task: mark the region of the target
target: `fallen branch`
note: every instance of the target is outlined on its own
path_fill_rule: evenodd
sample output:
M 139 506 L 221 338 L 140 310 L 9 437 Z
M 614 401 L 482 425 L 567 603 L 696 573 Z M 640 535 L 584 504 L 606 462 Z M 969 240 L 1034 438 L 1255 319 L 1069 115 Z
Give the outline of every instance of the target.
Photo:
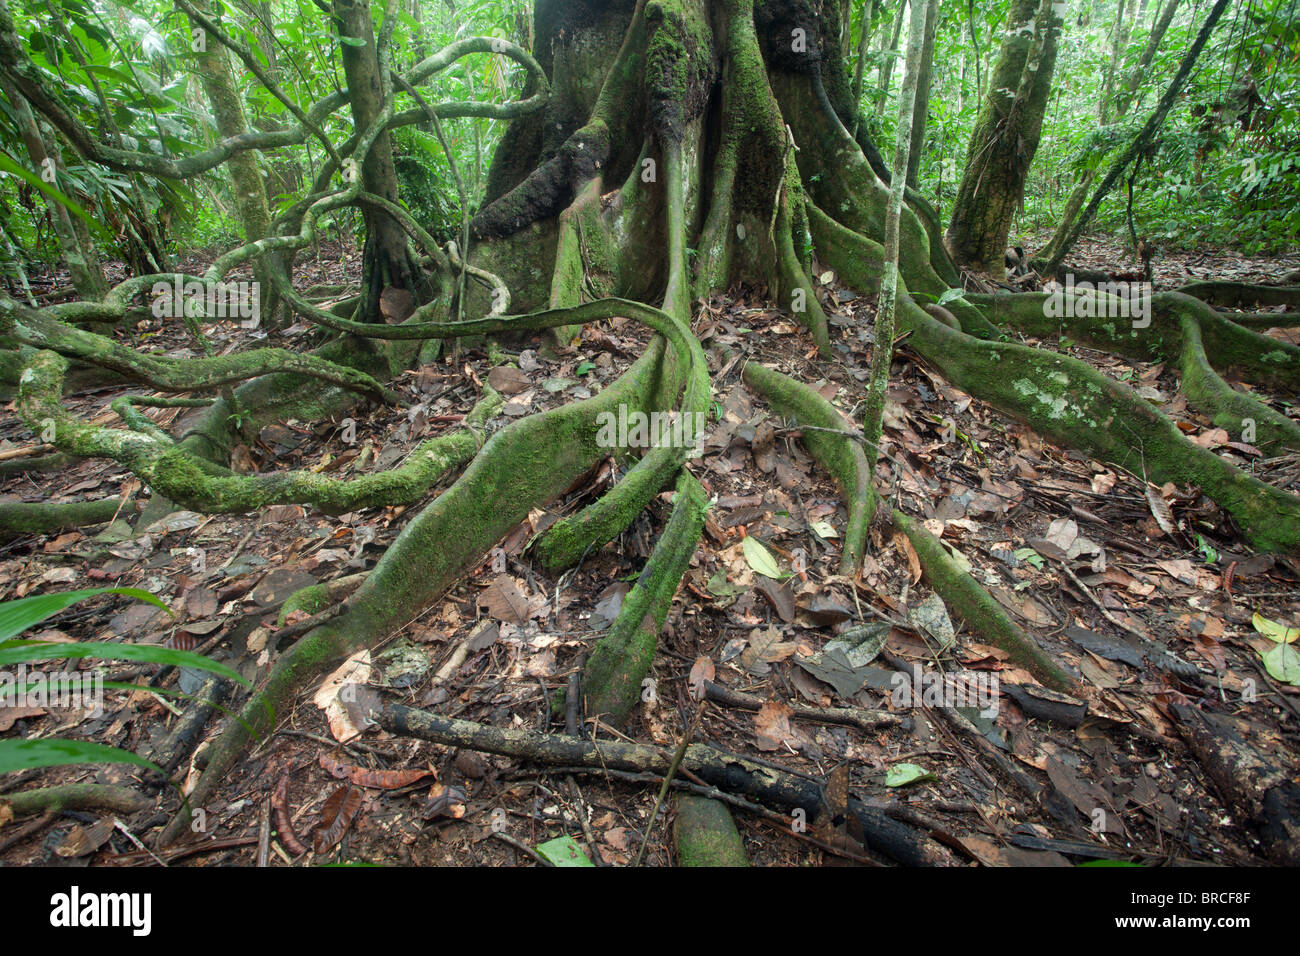
M 543 765 L 656 773 L 661 777 L 668 769 L 672 758 L 657 747 L 617 741 L 589 741 L 571 737 L 500 728 L 443 717 L 388 702 L 374 717 L 382 728 L 394 734 L 526 760 Z M 710 747 L 698 744 L 687 747 L 680 769 L 727 793 L 738 794 L 767 805 L 788 810 L 802 809 L 810 820 L 815 818 L 824 801 L 822 785 L 736 757 L 723 755 Z M 871 849 L 907 866 L 947 866 L 955 863 L 952 853 L 929 837 L 890 818 L 886 813 L 850 796 L 849 809 L 859 818 Z

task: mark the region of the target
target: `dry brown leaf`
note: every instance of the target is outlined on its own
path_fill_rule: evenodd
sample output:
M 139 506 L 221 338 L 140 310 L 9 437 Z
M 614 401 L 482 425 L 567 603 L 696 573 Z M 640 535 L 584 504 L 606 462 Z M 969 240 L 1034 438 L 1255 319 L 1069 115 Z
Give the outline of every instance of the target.
M 908 563 L 910 583 L 915 584 L 920 581 L 922 574 L 919 556 L 908 538 L 904 534 L 895 533 L 893 537 L 894 544 L 905 557 Z
M 347 779 L 358 786 L 370 788 L 390 790 L 409 786 L 427 777 L 436 775 L 431 769 L 391 770 L 370 770 L 360 767 L 341 763 L 326 755 L 320 755 L 319 760 L 320 766 L 337 779 Z
M 478 596 L 478 605 L 494 618 L 500 621 L 516 624 L 526 623 L 530 616 L 531 607 L 528 600 L 509 576 L 501 574 Z
M 705 695 L 705 682 L 713 681 L 716 675 L 715 666 L 710 658 L 706 656 L 700 656 L 695 661 L 689 674 L 689 684 L 692 698 L 698 701 L 704 700 Z
M 370 662 L 369 649 L 363 649 L 353 655 L 323 681 L 313 698 L 315 705 L 324 711 L 332 734 L 338 742 L 347 742 L 361 735 L 362 729 L 355 721 L 341 695 L 345 686 L 363 684 L 371 680 L 373 672 Z
M 763 704 L 755 716 L 756 746 L 761 751 L 775 751 L 785 742 L 793 737 L 788 719 L 793 715 L 793 710 L 783 702 L 769 701 Z
M 1145 492 L 1152 515 L 1160 530 L 1167 534 L 1173 534 L 1176 529 L 1175 521 L 1171 508 L 1161 495 L 1159 490 L 1154 485 L 1148 484 Z
M 362 801 L 362 792 L 349 785 L 337 790 L 326 800 L 321 813 L 321 822 L 312 830 L 313 849 L 319 856 L 340 842 L 361 807 Z

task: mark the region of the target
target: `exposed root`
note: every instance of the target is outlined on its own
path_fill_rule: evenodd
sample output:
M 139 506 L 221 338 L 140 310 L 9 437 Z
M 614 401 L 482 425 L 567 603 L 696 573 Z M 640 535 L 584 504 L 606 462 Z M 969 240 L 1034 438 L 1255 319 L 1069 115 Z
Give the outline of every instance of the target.
M 1267 455 L 1276 455 L 1288 450 L 1300 450 L 1300 424 L 1248 394 L 1234 390 L 1214 369 L 1207 357 L 1198 320 L 1184 314 L 1180 319 L 1182 342 L 1180 369 L 1182 374 L 1180 389 L 1192 405 L 1207 414 L 1216 426 L 1223 428 L 1236 438 L 1247 428 L 1253 429 L 1253 444 Z
M 391 733 L 516 758 L 549 766 L 578 767 L 664 774 L 672 758 L 659 747 L 614 741 L 597 741 L 494 727 L 444 717 L 390 703 L 376 717 L 380 726 Z M 688 746 L 680 769 L 724 792 L 744 796 L 761 803 L 790 812 L 801 809 L 807 819 L 815 819 L 824 806 L 823 784 L 699 744 Z M 858 818 L 870 848 L 906 866 L 946 866 L 955 864 L 953 855 L 933 838 L 891 818 L 884 810 L 850 796 L 847 809 Z
M 672 515 L 649 560 L 631 591 L 626 595 L 621 609 L 608 634 L 595 645 L 584 671 L 583 688 L 586 712 L 615 727 L 622 727 L 640 699 L 643 681 L 653 660 L 658 638 L 683 574 L 690 562 L 703 527 L 707 496 L 697 480 L 686 470 L 679 477 Z
M 749 865 L 743 842 L 730 812 L 724 803 L 701 796 L 679 794 L 675 800 L 676 811 L 673 828 L 676 845 L 678 865 L 684 867 L 745 867 Z
M 451 469 L 468 461 L 483 444 L 482 423 L 502 402 L 491 389 L 466 420 L 470 426 L 422 443 L 400 467 L 344 481 L 306 470 L 245 476 L 214 474 L 208 464 L 180 449 L 167 434 L 151 424 L 140 431 L 126 431 L 91 425 L 71 416 L 59 402 L 67 360 L 52 352 L 38 352 L 31 359 L 23 375 L 16 404 L 20 415 L 33 430 L 40 430 L 44 423 L 53 423 L 55 446 L 78 456 L 108 458 L 124 465 L 167 499 L 197 511 L 210 514 L 254 511 L 269 504 L 308 503 L 328 513 L 340 514 L 360 508 L 409 503 L 421 497 Z
M 1261 550 L 1300 554 L 1300 498 L 1269 486 L 1187 439 L 1173 422 L 1129 388 L 1074 358 L 1007 342 L 990 342 L 953 330 L 927 313 L 906 295 L 899 299 L 899 327 L 913 332 L 908 344 L 958 387 L 1025 422 L 1063 446 L 1074 447 L 1158 483 L 1169 481 L 1196 486 L 1232 515 L 1248 541 Z M 1197 307 L 1226 362 L 1269 368 L 1277 376 L 1289 376 L 1297 365 L 1297 349 L 1234 326 L 1209 308 L 1177 293 L 1161 293 L 1150 300 L 1152 314 Z M 1118 349 L 1159 349 L 1176 356 L 1181 337 L 1179 326 L 1170 322 L 1147 330 L 1092 317 L 1071 320 L 1071 332 L 1086 340 L 1095 335 Z M 1045 295 L 994 297 L 995 316 L 1030 331 L 1055 332 L 1060 323 L 1044 309 Z M 873 243 L 847 229 L 824 230 L 832 239 L 819 253 L 851 281 L 869 267 L 862 262 Z M 1277 347 L 1269 353 L 1250 352 L 1257 338 Z
M 1028 670 L 1046 686 L 1062 691 L 1069 690 L 1076 682 L 1040 649 L 1031 637 L 1015 624 L 992 596 L 964 569 L 952 557 L 942 543 L 919 523 L 896 509 L 892 513 L 893 524 L 905 534 L 917 552 L 924 573 L 932 588 L 980 637 L 1010 654 L 1013 661 Z
M 56 503 L 48 502 L 0 502 L 0 534 L 43 534 L 101 524 L 112 520 L 121 510 L 130 513 L 130 504 L 118 499 L 106 499 L 98 501 Z
M 283 349 L 267 348 L 228 355 L 177 360 L 142 354 L 107 337 L 79 329 L 23 306 L 7 298 L 0 298 L 0 330 L 25 345 L 54 351 L 64 356 L 117 372 L 129 380 L 143 383 L 162 391 L 181 392 L 208 390 L 239 383 L 273 372 L 294 372 L 351 390 L 376 401 L 394 404 L 405 404 L 400 397 L 365 373 L 309 354 L 300 354 Z
M 619 406 L 648 408 L 657 392 L 657 374 L 664 352 L 661 338 L 655 337 L 644 355 L 614 383 L 594 398 L 525 418 L 496 432 L 457 482 L 407 525 L 348 603 L 347 611 L 306 635 L 279 659 L 264 683 L 214 745 L 208 766 L 192 794 L 192 803 L 201 806 L 257 734 L 264 733 L 303 687 L 330 666 L 360 648 L 370 646 L 408 622 L 427 603 L 437 598 L 528 514 L 529 510 L 561 493 L 606 453 L 598 441 L 597 416 L 603 412 L 616 413 Z M 672 318 L 643 304 L 608 300 L 531 317 L 537 329 L 625 314 L 652 326 L 671 342 L 677 363 L 689 379 L 705 363 L 697 341 Z M 184 831 L 188 808 L 175 816 L 160 838 L 162 844 L 174 840 Z
M 851 576 L 856 574 L 864 555 L 867 532 L 878 502 L 871 480 L 871 468 L 860 445 L 843 434 L 851 427 L 834 407 L 808 386 L 757 363 L 749 361 L 741 374 L 745 383 L 758 392 L 779 412 L 796 423 L 829 431 L 809 430 L 803 433 L 802 440 L 814 457 L 829 471 L 839 487 L 849 515 L 848 524 L 844 534 L 839 573 Z
M 8 806 L 16 817 L 41 812 L 65 810 L 107 810 L 124 815 L 136 813 L 153 806 L 153 800 L 140 792 L 124 787 L 84 783 L 78 783 L 27 790 L 0 795 L 0 806 Z
M 1250 308 L 1257 305 L 1270 306 L 1283 305 L 1293 309 L 1300 309 L 1300 286 L 1272 286 L 1224 281 L 1203 281 L 1184 285 L 1177 291 L 1216 306 L 1231 308 Z
M 759 391 L 772 405 L 802 422 L 828 431 L 806 431 L 802 439 L 812 453 L 834 476 L 849 507 L 850 516 L 840 567 L 841 574 L 854 575 L 861 561 L 866 534 L 877 503 L 865 455 L 837 411 L 809 387 L 751 361 L 743 368 L 744 382 Z M 987 592 L 953 560 L 941 543 L 922 527 L 895 509 L 892 519 L 913 543 L 932 587 L 982 638 L 1003 649 L 1048 686 L 1066 690 L 1073 682 L 1007 615 Z

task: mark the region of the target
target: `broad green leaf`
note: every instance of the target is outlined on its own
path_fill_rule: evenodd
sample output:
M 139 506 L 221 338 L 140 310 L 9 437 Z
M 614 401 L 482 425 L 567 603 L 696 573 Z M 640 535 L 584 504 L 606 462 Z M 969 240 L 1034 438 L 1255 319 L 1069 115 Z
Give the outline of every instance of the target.
M 823 520 L 811 523 L 810 528 L 820 537 L 824 539 L 829 539 L 838 537 L 838 533 L 830 523 Z
M 949 288 L 938 297 L 937 304 L 942 306 L 949 302 L 963 297 L 965 293 L 961 288 Z
M 88 658 L 100 660 L 126 660 L 192 668 L 212 672 L 251 687 L 251 683 L 232 668 L 195 653 L 151 645 L 89 642 L 55 643 L 37 641 L 13 640 L 0 647 L 0 667 L 22 662 L 74 658 Z
M 581 848 L 572 837 L 567 835 L 541 844 L 536 848 L 539 855 L 557 867 L 594 867 L 594 865 Z
M 171 614 L 168 606 L 152 594 L 141 589 L 121 587 L 99 588 L 37 595 L 0 603 L 0 641 L 6 641 L 51 616 L 84 599 L 103 594 L 120 594 L 153 604 Z
M 1281 643 L 1263 655 L 1263 662 L 1268 673 L 1280 682 L 1300 686 L 1300 654 L 1287 644 Z
M 1257 612 L 1253 615 L 1252 623 L 1257 632 L 1275 642 L 1290 644 L 1295 642 L 1300 636 L 1300 628 L 1286 628 L 1283 624 L 1265 618 Z
M 934 775 L 919 765 L 910 763 L 901 763 L 889 768 L 886 775 L 885 783 L 886 787 L 900 787 L 926 780 L 936 779 Z
M 749 565 L 755 572 L 774 579 L 779 579 L 782 575 L 779 565 L 769 550 L 753 536 L 748 536 L 743 539 L 742 548 L 745 559 Z
M 0 149 L 0 171 L 11 173 L 65 207 L 84 221 L 96 233 L 105 238 L 111 237 L 103 225 L 92 217 L 78 204 L 59 190 L 22 166 L 4 151 Z
M 1032 548 L 1026 547 L 1015 551 L 1014 556 L 1019 560 L 1024 561 L 1041 570 L 1044 566 L 1043 558 L 1039 553 Z
M 0 774 L 39 767 L 92 763 L 128 763 L 148 768 L 164 774 L 162 769 L 150 761 L 126 750 L 89 742 L 52 738 L 36 740 L 0 740 Z

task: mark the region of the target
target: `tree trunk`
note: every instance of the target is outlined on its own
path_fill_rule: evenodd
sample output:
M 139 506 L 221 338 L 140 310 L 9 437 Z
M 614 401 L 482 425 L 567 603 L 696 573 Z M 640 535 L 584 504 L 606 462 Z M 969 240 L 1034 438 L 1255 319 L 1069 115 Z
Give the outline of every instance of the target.
M 1125 0 L 1118 0 L 1114 25 L 1111 53 L 1104 75 L 1098 103 L 1098 119 L 1102 126 L 1108 125 L 1112 100 L 1114 95 L 1116 80 L 1123 52 L 1127 48 L 1131 26 L 1134 18 L 1133 5 L 1136 0 L 1127 0 L 1127 12 Z
M 914 189 L 918 187 L 918 175 L 923 151 L 929 108 L 935 38 L 938 21 L 938 0 L 927 0 L 926 26 L 922 40 L 914 101 L 914 111 L 911 121 L 911 139 L 907 167 L 907 185 Z
M 400 223 L 382 209 L 367 205 L 362 209 L 366 235 L 363 253 L 363 294 L 359 314 L 371 320 L 382 319 L 380 299 L 386 289 L 403 290 L 411 295 L 409 302 L 398 296 L 395 317 L 404 319 L 413 306 L 432 297 L 406 233 Z M 369 3 L 364 0 L 333 0 L 334 17 L 342 39 L 360 41 L 359 45 L 343 42 L 341 56 L 350 96 L 350 106 L 355 128 L 359 134 L 370 128 L 380 116 L 387 101 L 379 63 Z M 390 133 L 386 130 L 378 134 L 358 172 L 351 168 L 345 157 L 343 177 L 360 175 L 364 191 L 394 203 L 399 202 L 398 186 Z
M 1011 222 L 1022 199 L 1025 181 L 1039 140 L 1057 54 L 1058 38 L 1063 22 L 1051 0 L 1013 0 L 995 70 L 968 149 L 966 165 L 945 239 L 948 249 L 958 265 L 994 275 L 1001 275 Z
M 877 101 L 875 107 L 875 114 L 878 119 L 883 116 L 888 97 L 894 60 L 900 42 L 901 32 L 909 0 L 900 0 L 891 35 L 886 33 L 882 40 Z
M 218 134 L 222 138 L 244 135 L 250 131 L 228 51 L 216 38 L 205 34 L 199 22 L 190 18 L 192 35 L 202 39 L 201 49 L 195 51 L 195 70 L 211 107 Z M 247 150 L 234 154 L 227 163 L 236 210 L 246 243 L 269 236 L 271 229 L 271 220 L 265 187 L 256 150 Z M 266 266 L 254 266 L 254 275 L 259 284 L 259 304 L 263 315 L 272 314 L 276 308 L 273 285 L 265 275 Z

